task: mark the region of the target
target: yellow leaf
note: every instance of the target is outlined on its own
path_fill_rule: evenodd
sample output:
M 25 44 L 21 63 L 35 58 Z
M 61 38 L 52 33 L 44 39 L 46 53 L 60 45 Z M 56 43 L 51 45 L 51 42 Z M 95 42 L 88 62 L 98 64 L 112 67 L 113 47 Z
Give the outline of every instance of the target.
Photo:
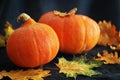
M 8 72 L 4 70 L 0 72 L 0 79 L 2 79 L 4 77 L 8 76 L 10 79 L 15 80 L 44 80 L 43 77 L 45 77 L 50 76 L 49 72 L 51 72 L 49 70 L 37 69 L 29 69 L 27 70 L 12 70 Z
M 58 64 L 56 64 L 59 69 L 60 69 L 59 73 L 63 73 L 66 74 L 66 77 L 71 77 L 76 78 L 78 74 L 79 75 L 82 75 L 91 77 L 92 75 L 96 75 L 100 74 L 100 72 L 94 71 L 93 68 L 95 67 L 99 67 L 101 64 L 101 62 L 96 62 L 95 60 L 91 60 L 87 61 L 86 57 L 84 56 L 80 57 L 74 57 L 72 61 L 69 61 L 62 57 L 63 58 L 59 58 L 59 60 Z
M 4 28 L 5 33 L 5 37 L 4 35 L 5 41 L 7 41 L 9 37 L 14 31 L 14 30 L 11 24 L 7 21 L 5 25 L 5 30 Z
M 111 53 L 107 53 L 109 52 L 105 50 L 104 49 L 103 54 L 102 56 L 99 52 L 97 55 L 99 57 L 95 60 L 104 61 L 104 64 L 120 64 L 120 57 L 118 57 L 118 53 L 116 51 L 113 55 L 112 51 Z

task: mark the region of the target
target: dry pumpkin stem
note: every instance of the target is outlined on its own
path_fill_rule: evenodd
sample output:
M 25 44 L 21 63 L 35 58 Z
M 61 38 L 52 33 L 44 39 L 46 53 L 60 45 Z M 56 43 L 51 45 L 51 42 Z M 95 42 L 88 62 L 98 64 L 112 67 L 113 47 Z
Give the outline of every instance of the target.
M 23 13 L 19 15 L 17 19 L 17 21 L 21 21 L 20 20 L 22 21 L 26 21 L 31 18 L 30 16 L 25 13 Z
M 77 8 L 74 8 L 68 12 L 68 15 L 71 15 L 76 13 L 77 12 Z
M 62 17 L 70 15 L 75 14 L 77 10 L 77 8 L 73 8 L 73 9 L 68 12 L 69 13 L 65 12 L 61 12 L 56 10 L 53 11 L 55 15 L 61 16 Z

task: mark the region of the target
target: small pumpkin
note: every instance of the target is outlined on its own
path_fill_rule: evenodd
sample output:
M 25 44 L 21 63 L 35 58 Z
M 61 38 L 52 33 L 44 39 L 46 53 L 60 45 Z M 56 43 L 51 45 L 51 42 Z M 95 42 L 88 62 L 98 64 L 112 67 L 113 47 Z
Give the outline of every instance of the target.
M 79 54 L 84 51 L 88 51 L 94 47 L 98 41 L 100 34 L 100 30 L 98 24 L 94 20 L 87 16 L 78 14 L 75 14 L 77 10 L 77 8 L 75 8 L 71 10 L 67 13 L 63 13 L 55 10 L 56 11 L 51 11 L 46 13 L 41 16 L 38 22 L 47 24 L 51 26 L 56 32 L 59 38 L 60 44 L 60 51 L 65 53 L 72 54 Z
M 24 13 L 23 12 L 20 16 L 19 14 L 18 20 L 23 20 L 24 22 L 25 23 L 20 26 L 22 27 L 20 27 L 13 32 L 9 38 L 7 42 L 7 47 L 6 45 L 8 56 L 11 60 L 14 63 L 18 66 L 23 67 L 27 67 L 31 68 L 46 64 L 47 63 L 54 59 L 57 54 L 57 53 L 59 49 L 59 41 L 57 35 L 53 29 L 48 25 L 40 23 L 35 22 L 30 16 Z

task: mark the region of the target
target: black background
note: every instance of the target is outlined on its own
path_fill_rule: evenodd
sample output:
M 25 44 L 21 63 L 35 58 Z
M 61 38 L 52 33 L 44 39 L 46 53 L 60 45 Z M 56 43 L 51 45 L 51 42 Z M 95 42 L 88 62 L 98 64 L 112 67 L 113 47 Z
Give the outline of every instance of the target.
M 75 7 L 79 8 L 78 9 L 77 14 L 83 14 L 88 16 L 92 18 L 96 21 L 99 22 L 97 21 L 104 20 L 111 21 L 112 23 L 116 25 L 118 30 L 120 29 L 120 0 L 0 0 L 0 30 L 2 33 L 2 30 L 4 27 L 5 22 L 8 21 L 16 28 L 17 27 L 19 27 L 20 23 L 17 23 L 16 19 L 19 14 L 23 12 L 27 13 L 28 14 L 34 19 L 35 19 L 37 22 L 39 18 L 43 13 L 54 10 L 58 10 L 64 12 L 66 12 L 70 10 Z
M 83 14 L 88 16 L 92 18 L 96 21 L 105 20 L 110 21 L 117 26 L 117 30 L 120 30 L 120 0 L 0 0 L 0 33 L 3 34 L 4 34 L 4 26 L 6 21 L 8 21 L 12 24 L 14 28 L 18 28 L 21 24 L 16 21 L 17 16 L 21 13 L 24 12 L 28 14 L 34 19 L 37 21 L 43 13 L 53 10 L 57 10 L 61 11 L 66 12 L 75 7 L 79 8 L 78 9 L 77 14 Z M 115 64 L 113 65 L 103 65 L 99 68 L 95 69 L 103 73 L 104 74 L 96 76 L 88 77 L 79 75 L 77 78 L 77 80 L 120 80 L 120 65 Z M 52 76 L 45 78 L 45 80 L 75 80 L 72 78 L 66 78 L 64 74 L 58 74 L 59 70 L 55 70 L 56 67 L 54 63 L 56 63 L 58 58 L 59 57 L 63 56 L 67 58 L 68 59 L 70 59 L 74 56 L 72 55 L 67 55 L 59 52 L 55 59 L 48 64 L 44 65 L 44 67 L 42 68 L 46 69 L 51 68 L 51 72 Z M 17 69 L 20 67 L 15 66 L 9 59 L 7 56 L 5 48 L 0 48 L 0 71 L 4 69 L 5 70 Z M 90 58 L 96 56 L 97 53 L 99 52 L 103 53 L 101 52 L 106 49 L 110 51 L 112 51 L 107 47 L 99 46 L 97 45 L 90 51 L 82 54 L 87 54 L 87 57 Z M 7 80 L 9 79 L 7 78 L 3 78 Z M 75 56 L 79 56 L 81 55 L 77 55 Z M 118 52 L 119 54 L 119 51 Z

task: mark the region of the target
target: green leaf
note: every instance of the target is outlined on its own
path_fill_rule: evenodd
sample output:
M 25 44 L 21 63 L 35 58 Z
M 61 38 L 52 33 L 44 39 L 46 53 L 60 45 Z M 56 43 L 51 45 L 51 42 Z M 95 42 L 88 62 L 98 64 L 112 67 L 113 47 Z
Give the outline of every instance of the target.
M 70 61 L 65 59 L 64 57 L 60 58 L 59 59 L 58 65 L 57 63 L 56 66 L 60 68 L 60 69 L 59 73 L 63 73 L 66 74 L 66 77 L 72 77 L 76 79 L 77 75 L 82 75 L 92 77 L 90 76 L 101 74 L 100 72 L 94 70 L 93 68 L 98 67 L 102 65 L 102 62 L 95 60 L 96 59 L 91 60 L 87 60 L 86 56 L 83 56 L 79 57 L 74 57 L 73 60 Z

